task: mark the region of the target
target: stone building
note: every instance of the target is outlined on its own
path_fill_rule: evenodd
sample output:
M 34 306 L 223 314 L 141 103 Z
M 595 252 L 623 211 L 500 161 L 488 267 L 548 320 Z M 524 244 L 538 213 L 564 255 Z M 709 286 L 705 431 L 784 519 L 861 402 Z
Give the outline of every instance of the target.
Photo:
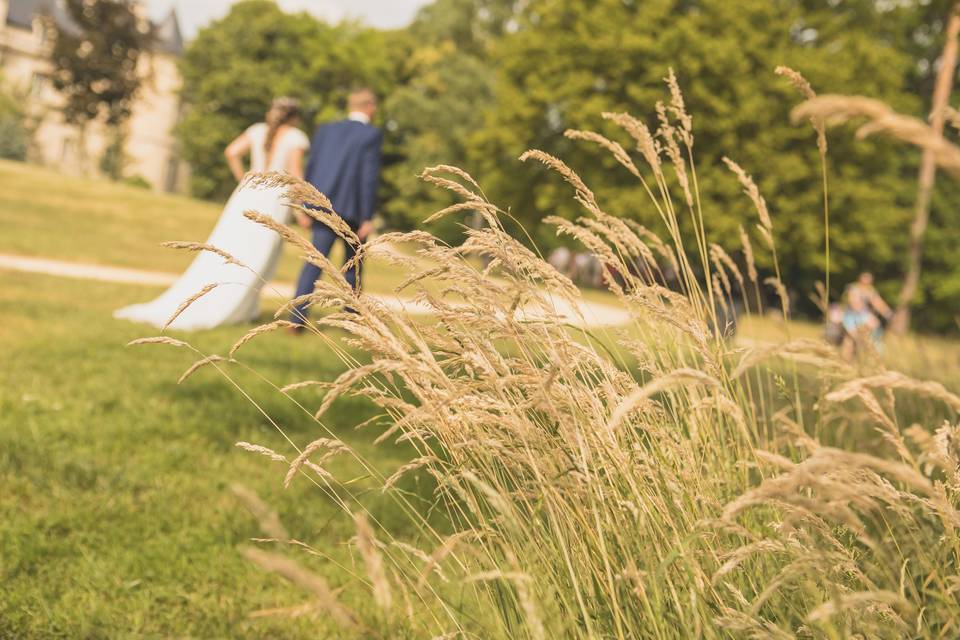
M 49 57 L 50 44 L 43 23 L 44 16 L 50 16 L 60 24 L 69 24 L 69 17 L 60 0 L 0 0 L 0 72 L 6 89 L 23 98 L 35 128 L 31 152 L 32 160 L 68 173 L 97 176 L 102 156 L 109 145 L 110 136 L 103 126 L 91 124 L 82 138 L 77 127 L 65 122 L 59 108 L 62 101 L 50 81 L 52 66 Z M 186 190 L 187 168 L 181 159 L 174 129 L 180 117 L 182 107 L 179 95 L 181 79 L 176 65 L 184 45 L 176 13 L 172 11 L 166 19 L 153 25 L 157 39 L 151 54 L 142 56 L 140 64 L 143 81 L 129 120 L 125 126 L 124 176 L 144 179 L 156 190 L 176 192 Z M 82 139 L 85 143 L 85 153 L 80 147 Z

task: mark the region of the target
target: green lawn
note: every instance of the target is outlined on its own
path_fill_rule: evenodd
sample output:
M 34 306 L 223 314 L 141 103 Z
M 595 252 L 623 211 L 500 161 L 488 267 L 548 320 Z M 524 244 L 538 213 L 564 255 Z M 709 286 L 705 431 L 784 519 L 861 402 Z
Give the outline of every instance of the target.
M 302 477 L 283 490 L 284 466 L 234 447 L 241 440 L 269 446 L 291 458 L 297 454 L 283 436 L 213 368 L 203 369 L 179 387 L 176 379 L 197 357 L 186 350 L 160 346 L 124 347 L 129 340 L 155 333 L 153 329 L 112 319 L 113 309 L 157 295 L 157 289 L 0 271 L 0 638 L 200 637 L 204 638 L 341 637 L 322 619 L 249 619 L 251 611 L 300 604 L 305 595 L 242 559 L 235 548 L 262 534 L 254 518 L 228 489 L 235 482 L 253 489 L 276 510 L 292 535 L 331 556 L 314 562 L 302 552 L 295 555 L 337 587 L 356 582 L 349 574 L 355 562 L 346 544 L 355 531 L 338 506 Z M 191 257 L 156 247 L 166 239 L 203 239 L 219 213 L 216 206 L 105 183 L 64 177 L 24 165 L 0 162 L 0 252 L 159 270 L 180 270 Z M 280 384 L 306 379 L 333 379 L 344 367 L 321 340 L 276 334 L 262 337 L 244 347 L 240 359 L 273 382 Z M 395 446 L 373 446 L 371 432 L 352 430 L 372 409 L 349 397 L 338 402 L 325 418 L 328 427 L 386 475 L 411 458 L 411 453 Z M 308 415 L 238 365 L 228 370 L 299 447 L 324 434 Z M 406 520 L 392 500 L 370 491 L 358 465 L 343 461 L 330 463 L 337 478 L 359 478 L 347 488 L 403 535 Z M 205 353 L 225 353 L 248 326 L 190 334 L 189 340 Z M 359 611 L 371 606 L 366 595 L 349 590 L 341 596 Z M 288 251 L 282 276 L 292 278 L 298 264 Z M 313 409 L 321 396 L 306 389 L 298 396 Z M 400 277 L 386 272 L 380 283 Z
M 62 175 L 21 163 L 0 160 L 0 252 L 126 267 L 170 271 L 179 271 L 190 261 L 190 256 L 159 247 L 160 243 L 169 240 L 204 240 L 219 216 L 219 206 L 185 198 L 156 194 L 150 191 L 99 180 L 88 180 Z
M 255 519 L 229 490 L 234 482 L 251 488 L 276 510 L 291 535 L 330 556 L 325 561 L 294 551 L 297 559 L 328 579 L 333 587 L 348 586 L 341 598 L 359 612 L 373 606 L 351 573 L 362 573 L 346 544 L 354 534 L 353 523 L 330 498 L 301 478 L 283 490 L 284 466 L 234 447 L 241 440 L 265 445 L 292 458 L 297 453 L 274 426 L 212 367 L 200 371 L 181 386 L 175 380 L 198 357 L 185 350 L 162 346 L 124 347 L 132 339 L 154 334 L 154 329 L 112 319 L 114 309 L 157 296 L 159 289 L 0 271 L 0 638 L 199 637 L 204 638 L 343 637 L 322 619 L 249 618 L 251 611 L 299 605 L 307 596 L 241 558 L 236 547 L 262 534 Z M 220 214 L 218 206 L 93 180 L 72 178 L 27 165 L 0 161 L 0 253 L 172 272 L 182 270 L 193 256 L 158 247 L 163 240 L 204 240 Z M 275 384 L 336 377 L 345 367 L 320 339 L 266 335 L 244 347 L 240 359 Z M 395 445 L 373 445 L 373 428 L 358 432 L 351 428 L 368 417 L 371 407 L 350 398 L 340 400 L 324 418 L 329 428 L 386 476 L 415 455 Z M 324 434 L 311 418 L 244 369 L 234 365 L 228 370 L 299 447 Z M 392 500 L 370 490 L 359 465 L 337 459 L 328 465 L 338 479 L 359 478 L 340 490 L 357 495 L 392 533 L 418 542 L 409 520 Z M 248 327 L 234 327 L 183 336 L 205 353 L 224 353 Z M 405 275 L 371 259 L 364 284 L 373 291 L 390 291 Z M 292 280 L 300 266 L 296 254 L 286 251 L 278 278 Z M 400 482 L 411 500 L 431 494 L 413 476 Z M 320 402 L 317 393 L 306 389 L 297 394 L 311 410 Z
M 110 312 L 133 296 L 149 294 L 127 286 L 63 281 L 50 277 L 0 272 L 0 451 L 0 637 L 99 637 L 130 634 L 207 637 L 325 637 L 317 622 L 249 621 L 245 616 L 252 610 L 298 604 L 304 596 L 241 560 L 234 547 L 259 534 L 256 523 L 227 489 L 235 481 L 252 488 L 277 509 L 293 537 L 307 541 L 349 565 L 344 543 L 352 536 L 351 523 L 313 486 L 301 480 L 282 490 L 283 466 L 233 447 L 239 439 L 262 444 L 291 456 L 293 449 L 269 423 L 212 369 L 200 371 L 179 387 L 176 377 L 195 359 L 187 351 L 161 346 L 123 347 L 128 340 L 147 334 L 142 327 L 110 319 Z M 342 366 L 318 341 L 275 335 L 248 344 L 243 360 L 277 383 L 335 376 Z M 331 412 L 329 427 L 388 473 L 410 457 L 408 452 L 370 445 L 370 434 L 347 429 L 364 417 L 369 408 L 347 398 Z M 249 375 L 233 367 L 241 382 L 300 446 L 321 435 L 306 416 Z M 224 352 L 239 334 L 236 328 L 196 334 L 192 341 L 208 352 Z M 349 581 L 345 573 L 330 563 L 313 564 L 336 585 Z M 389 514 L 394 507 L 373 495 L 377 513 Z M 337 476 L 349 477 L 353 470 L 342 466 Z
M 305 595 L 242 560 L 235 548 L 261 533 L 255 520 L 229 491 L 231 483 L 243 483 L 274 507 L 293 537 L 309 543 L 329 556 L 325 561 L 297 553 L 336 587 L 357 582 L 350 575 L 354 561 L 345 543 L 353 535 L 352 524 L 329 498 L 299 477 L 287 491 L 282 486 L 284 467 L 233 447 L 240 440 L 266 445 L 290 457 L 295 451 L 282 435 L 213 368 L 204 369 L 179 387 L 175 380 L 197 357 L 185 350 L 161 346 L 123 347 L 129 340 L 152 334 L 152 329 L 111 319 L 113 309 L 157 295 L 157 289 L 0 272 L 0 637 L 342 637 L 322 619 L 250 619 L 250 611 L 301 604 Z M 168 239 L 203 240 L 220 212 L 216 206 L 101 182 L 68 178 L 23 165 L 0 161 L 0 252 L 168 271 L 182 270 L 191 257 L 157 247 Z M 241 359 L 274 383 L 333 378 L 345 368 L 321 340 L 270 334 L 244 346 Z M 956 389 L 960 358 L 957 342 L 941 339 L 890 341 L 887 353 L 897 367 L 922 378 L 939 379 Z M 325 418 L 330 429 L 387 475 L 414 454 L 393 446 L 373 446 L 371 432 L 351 429 L 372 411 L 366 404 L 346 397 Z M 299 446 L 324 435 L 309 417 L 242 367 L 227 369 Z M 414 538 L 409 521 L 391 500 L 369 491 L 360 469 L 340 460 L 331 466 L 337 478 L 360 478 L 343 490 L 359 494 L 391 531 Z M 774 341 L 819 334 L 815 325 L 752 318 L 740 327 L 743 337 Z M 203 353 L 225 353 L 246 327 L 232 327 L 188 336 Z M 403 275 L 372 260 L 366 281 L 371 289 L 389 290 Z M 357 610 L 371 606 L 366 595 L 348 587 L 342 597 Z M 299 264 L 288 250 L 279 277 L 291 280 Z M 299 395 L 311 409 L 320 397 L 305 389 Z M 410 495 L 428 495 L 409 478 Z M 614 346 L 616 332 L 600 331 Z
M 0 159 L 0 253 L 121 267 L 180 273 L 194 257 L 192 253 L 160 247 L 161 243 L 173 240 L 205 241 L 221 213 L 221 205 L 175 196 L 167 195 L 105 181 L 66 176 L 35 166 Z M 365 291 L 393 294 L 406 275 L 374 254 L 366 261 L 363 278 Z M 276 275 L 277 280 L 293 283 L 302 264 L 297 252 L 285 247 Z M 614 300 L 608 292 L 597 290 L 583 290 L 584 300 L 609 304 Z M 335 264 L 340 264 L 342 247 L 338 242 L 332 257 Z M 419 283 L 434 293 L 440 289 L 428 279 Z M 415 292 L 408 290 L 401 295 L 410 296 Z
M 172 240 L 205 241 L 221 213 L 221 205 L 175 196 L 167 195 L 105 181 L 77 178 L 22 163 L 0 160 L 0 253 L 177 273 L 181 272 L 193 258 L 194 254 L 160 247 L 161 243 Z M 364 285 L 367 290 L 382 293 L 391 292 L 402 280 L 402 276 L 379 259 L 373 258 L 367 262 Z M 294 282 L 302 263 L 298 253 L 285 247 L 276 276 L 281 281 Z M 335 263 L 339 263 L 339 255 L 334 255 Z

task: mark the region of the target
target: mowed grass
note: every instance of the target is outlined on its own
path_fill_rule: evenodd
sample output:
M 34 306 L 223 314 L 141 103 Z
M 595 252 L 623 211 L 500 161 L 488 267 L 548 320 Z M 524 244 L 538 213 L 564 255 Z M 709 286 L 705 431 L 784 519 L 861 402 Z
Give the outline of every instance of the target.
M 202 242 L 207 239 L 221 213 L 222 204 L 163 194 L 102 180 L 63 175 L 51 170 L 22 163 L 0 160 L 0 253 L 110 266 L 178 273 L 188 266 L 195 254 L 160 247 L 163 242 L 178 240 Z M 370 292 L 391 293 L 404 277 L 380 259 L 373 257 L 367 261 L 364 273 L 364 288 Z M 293 283 L 303 263 L 296 251 L 285 246 L 276 275 L 277 280 Z M 342 248 L 339 242 L 333 256 L 335 264 L 340 264 Z
M 283 466 L 233 447 L 240 440 L 266 445 L 292 458 L 294 449 L 262 413 L 211 367 L 178 386 L 175 380 L 197 357 L 188 351 L 159 346 L 125 349 L 128 340 L 155 333 L 149 328 L 111 319 L 113 309 L 154 297 L 160 290 L 0 271 L 0 637 L 341 637 L 323 620 L 250 619 L 249 612 L 304 602 L 304 594 L 242 560 L 236 548 L 263 533 L 228 488 L 234 482 L 250 487 L 276 509 L 291 535 L 330 555 L 325 560 L 294 554 L 337 587 L 357 583 L 351 572 L 362 573 L 345 542 L 355 533 L 337 505 L 302 477 L 283 490 Z M 0 162 L 0 252 L 172 272 L 187 266 L 191 255 L 159 248 L 159 242 L 172 239 L 204 240 L 219 214 L 218 206 L 100 182 L 70 178 L 25 165 Z M 255 340 L 241 350 L 241 360 L 278 385 L 311 378 L 331 380 L 345 368 L 317 338 L 296 340 L 277 333 Z M 889 340 L 886 356 L 892 367 L 957 388 L 960 377 L 960 347 L 950 339 Z M 324 419 L 331 430 L 388 475 L 413 454 L 396 446 L 373 446 L 375 431 L 351 429 L 374 411 L 363 401 L 345 397 Z M 240 366 L 228 370 L 299 447 L 323 434 L 307 415 Z M 391 532 L 415 536 L 396 504 L 367 489 L 361 470 L 338 460 L 332 470 L 338 478 L 360 478 L 344 489 L 361 495 Z M 741 323 L 740 340 L 778 341 L 820 335 L 817 325 L 753 318 Z M 248 327 L 233 327 L 187 336 L 204 353 L 223 353 Z M 406 275 L 373 260 L 365 280 L 370 290 L 389 291 Z M 288 249 L 278 278 L 292 280 L 300 263 Z M 361 612 L 373 605 L 349 588 L 342 598 Z M 309 409 L 316 409 L 320 396 L 307 390 L 297 393 Z M 597 331 L 615 351 L 618 331 Z M 858 441 L 866 451 L 878 437 L 871 431 Z M 849 434 L 823 434 L 826 442 L 851 439 Z M 428 503 L 427 489 L 411 483 L 412 500 L 419 491 Z M 927 411 L 922 405 L 901 407 L 920 417 Z M 590 298 L 609 303 L 611 297 L 594 292 Z
M 160 243 L 171 240 L 204 240 L 219 217 L 220 208 L 214 204 L 122 185 L 103 180 L 86 179 L 59 174 L 43 168 L 5 160 L 0 162 L 0 252 L 105 265 L 164 271 L 181 271 L 189 262 L 192 256 L 160 248 Z
M 252 488 L 277 510 L 293 537 L 308 542 L 333 557 L 311 565 L 336 587 L 349 581 L 347 569 L 354 564 L 345 543 L 353 534 L 351 521 L 306 478 L 297 478 L 287 491 L 281 486 L 285 467 L 233 446 L 240 440 L 266 445 L 293 458 L 295 451 L 277 430 L 211 367 L 178 386 L 177 377 L 196 357 L 185 350 L 153 345 L 125 349 L 128 340 L 151 334 L 146 328 L 111 319 L 112 310 L 132 299 L 148 298 L 155 290 L 0 271 L 0 555 L 0 637 L 106 637 L 136 635 L 168 637 L 336 637 L 322 620 L 248 619 L 253 610 L 297 604 L 305 596 L 240 558 L 235 547 L 261 534 L 254 519 L 229 491 L 231 482 Z M 343 367 L 320 341 L 271 334 L 244 346 L 241 359 L 274 382 L 285 383 L 308 378 L 332 379 Z M 393 446 L 373 446 L 371 434 L 350 429 L 372 411 L 362 400 L 342 399 L 324 420 L 336 434 L 389 474 L 411 455 Z M 236 366 L 229 371 L 299 446 L 323 434 L 302 411 Z M 207 353 L 224 353 L 245 328 L 234 327 L 190 336 L 190 340 Z M 379 516 L 389 518 L 394 507 L 375 492 L 366 498 Z M 361 474 L 343 461 L 337 477 Z M 309 406 L 318 396 L 300 393 Z M 362 479 L 352 490 L 363 492 Z M 402 517 L 391 528 L 404 527 Z M 363 600 L 350 604 L 363 610 Z

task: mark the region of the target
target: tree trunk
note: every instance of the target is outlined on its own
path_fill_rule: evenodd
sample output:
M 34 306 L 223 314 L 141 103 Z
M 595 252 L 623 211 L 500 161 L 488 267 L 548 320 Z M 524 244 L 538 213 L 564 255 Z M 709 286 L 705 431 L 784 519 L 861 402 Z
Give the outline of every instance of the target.
M 87 164 L 89 159 L 89 155 L 87 147 L 88 141 L 87 132 L 88 134 L 88 124 L 85 120 L 75 125 L 78 127 L 77 150 L 78 173 L 81 177 L 85 177 L 89 176 Z
M 936 172 L 936 165 L 933 151 L 924 149 L 918 181 L 918 191 L 915 207 L 915 215 L 910 230 L 907 271 L 900 293 L 896 311 L 891 327 L 894 332 L 902 334 L 910 328 L 910 305 L 917 291 L 921 272 L 923 249 L 923 238 L 929 221 L 930 203 Z M 957 64 L 958 38 L 960 31 L 960 4 L 954 4 L 946 29 L 946 39 L 934 88 L 930 118 L 931 126 L 937 135 L 942 135 L 945 121 L 945 112 L 951 91 Z

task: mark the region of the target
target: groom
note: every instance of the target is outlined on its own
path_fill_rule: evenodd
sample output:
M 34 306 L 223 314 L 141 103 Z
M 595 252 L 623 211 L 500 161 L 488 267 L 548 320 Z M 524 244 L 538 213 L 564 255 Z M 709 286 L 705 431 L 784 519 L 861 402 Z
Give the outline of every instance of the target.
M 363 243 L 371 231 L 379 179 L 382 132 L 370 124 L 377 110 L 377 98 L 368 87 L 352 91 L 348 98 L 348 119 L 322 125 L 316 130 L 311 146 L 304 179 L 330 199 L 334 210 L 351 228 Z M 333 244 L 340 238 L 326 225 L 300 213 L 297 218 L 301 226 L 312 230 L 312 241 L 317 250 L 328 257 Z M 299 277 L 296 293 L 297 297 L 313 293 L 316 281 L 321 277 L 321 268 L 306 262 Z M 301 328 L 305 324 L 308 311 L 306 303 L 297 308 L 292 315 L 291 321 Z M 362 266 L 358 263 L 344 275 L 354 290 L 359 287 L 358 277 Z M 356 250 L 345 242 L 345 260 L 353 259 Z

